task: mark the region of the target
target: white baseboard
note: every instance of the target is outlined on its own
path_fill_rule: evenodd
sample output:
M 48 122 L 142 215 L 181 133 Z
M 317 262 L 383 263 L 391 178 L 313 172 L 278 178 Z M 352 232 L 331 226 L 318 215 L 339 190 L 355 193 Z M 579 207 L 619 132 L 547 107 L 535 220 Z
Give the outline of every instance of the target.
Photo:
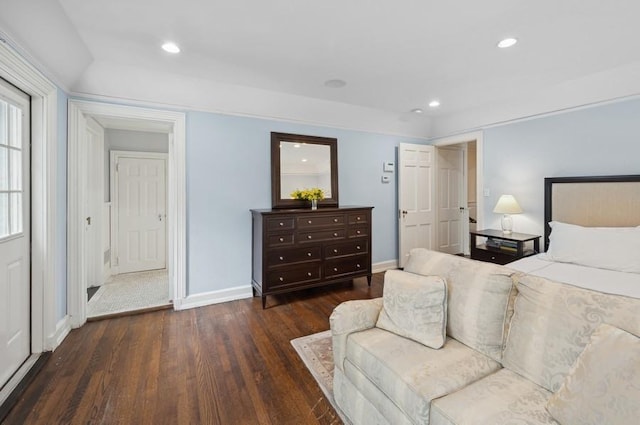
M 241 299 L 249 298 L 253 297 L 252 287 L 250 285 L 244 286 L 209 292 L 191 295 L 181 300 L 176 300 L 174 303 L 175 310 L 182 310 L 220 303 Z
M 393 269 L 397 269 L 398 268 L 398 264 L 397 260 L 389 260 L 384 262 L 374 263 L 372 265 L 372 273 L 378 273 Z
M 55 332 L 48 338 L 46 350 L 55 350 L 59 346 L 69 333 L 71 330 L 71 323 L 69 315 L 65 315 L 62 319 L 57 322 Z

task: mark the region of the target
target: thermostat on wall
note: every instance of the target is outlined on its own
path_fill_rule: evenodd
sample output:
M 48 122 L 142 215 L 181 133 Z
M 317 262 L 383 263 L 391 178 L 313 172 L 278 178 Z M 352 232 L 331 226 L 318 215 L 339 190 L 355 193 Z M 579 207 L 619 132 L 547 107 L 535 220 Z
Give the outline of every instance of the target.
M 395 168 L 395 163 L 393 162 L 384 162 L 383 165 L 383 171 L 386 172 L 390 172 L 390 173 L 394 172 Z

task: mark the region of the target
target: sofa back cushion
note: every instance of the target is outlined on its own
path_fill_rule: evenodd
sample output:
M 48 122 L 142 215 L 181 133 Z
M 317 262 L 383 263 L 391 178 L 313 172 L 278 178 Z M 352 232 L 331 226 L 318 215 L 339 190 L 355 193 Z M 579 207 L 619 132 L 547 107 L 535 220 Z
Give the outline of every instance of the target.
M 601 293 L 556 282 L 543 278 L 523 274 L 516 276 L 518 292 L 515 305 L 515 309 L 503 357 L 503 366 L 527 378 L 550 391 L 555 392 L 559 389 L 570 369 L 589 341 L 594 330 L 603 322 L 625 330 L 636 335 L 640 335 L 640 299 Z
M 462 257 L 441 253 L 420 248 L 412 249 L 404 270 L 408 272 L 429 276 L 440 276 L 446 280 L 448 294 L 447 317 L 447 335 L 484 354 L 500 362 L 508 324 L 513 311 L 513 301 L 515 297 L 515 290 L 511 276 L 514 271 L 498 265 L 471 260 Z

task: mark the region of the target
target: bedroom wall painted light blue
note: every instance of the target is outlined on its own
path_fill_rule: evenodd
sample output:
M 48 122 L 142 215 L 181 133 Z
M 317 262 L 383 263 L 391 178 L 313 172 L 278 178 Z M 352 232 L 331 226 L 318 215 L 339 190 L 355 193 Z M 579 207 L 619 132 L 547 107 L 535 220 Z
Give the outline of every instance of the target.
M 55 264 L 56 292 L 56 319 L 60 320 L 66 315 L 67 309 L 67 229 L 66 225 L 67 221 L 67 111 L 67 106 L 68 96 L 62 90 L 58 89 L 57 94 L 57 134 L 56 191 L 56 245 Z
M 640 98 L 628 100 L 505 125 L 484 130 L 484 187 L 491 189 L 491 196 L 486 199 L 484 210 L 486 228 L 500 228 L 500 215 L 491 212 L 501 194 L 514 194 L 525 213 L 514 216 L 514 231 L 543 235 L 544 228 L 544 191 L 543 182 L 545 177 L 595 175 L 640 174 Z
M 383 161 L 395 161 L 397 143 L 426 143 L 420 140 L 298 124 L 201 112 L 187 112 L 187 160 L 187 233 L 188 295 L 248 285 L 251 281 L 251 220 L 250 209 L 271 208 L 270 147 L 270 131 L 338 138 L 339 196 L 341 205 L 373 205 L 373 263 L 397 259 L 396 174 L 391 175 L 391 183 L 381 183 Z

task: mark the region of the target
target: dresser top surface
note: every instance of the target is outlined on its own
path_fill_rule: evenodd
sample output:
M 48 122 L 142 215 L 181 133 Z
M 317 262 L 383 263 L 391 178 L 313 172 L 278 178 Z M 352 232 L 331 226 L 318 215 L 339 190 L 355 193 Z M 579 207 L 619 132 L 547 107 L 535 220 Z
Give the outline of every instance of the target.
M 254 214 L 269 215 L 296 214 L 308 214 L 325 213 L 346 212 L 352 210 L 372 209 L 375 207 L 369 206 L 342 206 L 338 207 L 319 207 L 315 211 L 310 208 L 282 209 L 253 209 L 249 210 Z

